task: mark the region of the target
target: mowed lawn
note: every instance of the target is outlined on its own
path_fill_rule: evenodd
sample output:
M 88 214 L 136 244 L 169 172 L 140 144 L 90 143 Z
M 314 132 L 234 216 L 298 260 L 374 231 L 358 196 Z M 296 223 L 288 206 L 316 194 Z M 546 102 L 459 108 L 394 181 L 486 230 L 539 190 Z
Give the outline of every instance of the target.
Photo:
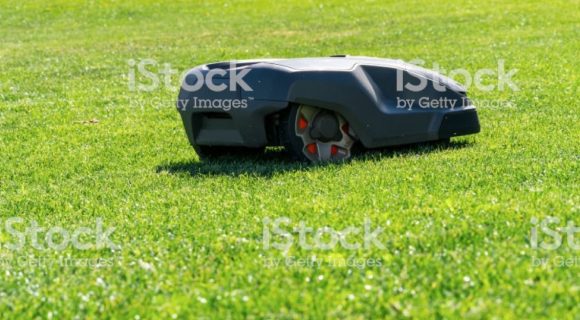
M 0 317 L 5 318 L 245 318 L 379 318 L 383 317 L 444 318 L 577 318 L 580 313 L 580 252 L 565 241 L 557 250 L 534 249 L 531 245 L 532 217 L 540 221 L 549 216 L 561 219 L 551 227 L 564 227 L 568 221 L 580 224 L 579 153 L 580 132 L 579 103 L 580 2 L 576 1 L 451 1 L 435 4 L 430 1 L 324 1 L 166 1 L 0 1 Z M 473 74 L 482 67 L 496 70 L 500 59 L 507 69 L 518 69 L 513 78 L 520 90 L 484 90 L 471 85 L 467 92 L 480 107 L 481 134 L 454 139 L 450 146 L 422 145 L 369 152 L 347 163 L 313 166 L 289 162 L 279 150 L 271 150 L 263 157 L 200 162 L 188 143 L 175 104 L 177 88 L 162 86 L 150 92 L 129 90 L 130 60 L 154 59 L 159 65 L 147 67 L 154 72 L 166 62 L 180 72 L 199 64 L 231 59 L 322 56 L 337 54 L 362 55 L 424 61 L 429 69 L 436 63 L 446 70 L 463 68 Z M 289 218 L 288 232 L 302 221 L 311 228 L 362 228 L 366 220 L 385 229 L 380 238 L 385 248 L 312 250 L 299 246 L 297 233 L 288 252 L 264 247 L 265 219 Z M 71 233 L 81 226 L 93 229 L 100 218 L 106 228 L 116 227 L 110 238 L 121 248 L 81 249 L 69 244 L 61 250 L 47 248 L 46 231 L 60 227 Z M 21 231 L 36 224 L 43 229 L 36 239 L 45 249 L 36 248 L 34 238 L 26 237 L 19 251 L 6 246 L 18 240 L 4 222 L 21 218 L 14 228 Z M 340 262 L 373 260 L 381 265 L 354 265 Z M 151 81 L 137 74 L 137 80 L 147 84 Z M 300 266 L 291 261 L 318 262 Z M 536 259 L 546 259 L 547 264 L 535 265 Z M 550 237 L 540 234 L 540 241 L 552 241 Z M 485 84 L 498 84 L 491 75 Z M 177 74 L 170 81 L 178 86 Z

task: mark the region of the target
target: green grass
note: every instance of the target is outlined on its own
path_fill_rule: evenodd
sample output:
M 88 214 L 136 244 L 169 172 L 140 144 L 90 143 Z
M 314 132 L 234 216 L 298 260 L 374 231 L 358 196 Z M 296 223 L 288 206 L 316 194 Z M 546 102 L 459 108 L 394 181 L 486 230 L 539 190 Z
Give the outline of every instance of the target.
M 553 216 L 579 224 L 579 88 L 580 14 L 578 1 L 452 1 L 435 5 L 429 1 L 367 2 L 258 1 L 151 2 L 57 1 L 1 1 L 0 10 L 0 218 L 23 217 L 27 225 L 36 220 L 44 228 L 92 226 L 98 216 L 115 229 L 113 238 L 121 250 L 37 250 L 29 243 L 17 252 L 3 246 L 15 239 L 1 228 L 0 315 L 4 318 L 193 318 L 322 318 L 434 317 L 439 318 L 577 318 L 580 311 L 579 261 L 570 266 L 533 266 L 533 257 L 580 258 L 580 253 L 565 244 L 555 251 L 535 250 L 530 247 L 531 218 Z M 128 60 L 153 59 L 182 71 L 201 63 L 244 58 L 325 56 L 340 53 L 426 61 L 426 67 L 436 62 L 446 69 L 466 68 L 472 73 L 481 68 L 496 68 L 499 59 L 518 71 L 514 78 L 521 91 L 482 91 L 472 86 L 468 93 L 476 101 L 511 102 L 512 108 L 480 108 L 481 134 L 455 139 L 451 147 L 415 146 L 370 153 L 345 164 L 306 166 L 290 162 L 274 149 L 261 159 L 243 159 L 209 163 L 200 162 L 188 143 L 174 104 L 176 89 L 162 88 L 149 93 L 128 91 Z M 268 260 L 283 258 L 284 252 L 262 248 L 263 218 L 289 217 L 295 227 L 301 219 L 313 228 L 361 226 L 366 218 L 385 229 L 382 238 L 388 248 L 351 251 L 338 247 L 329 251 L 292 248 L 288 256 L 325 261 L 349 258 L 378 259 L 382 266 L 361 268 L 337 265 L 265 267 Z M 62 257 L 104 259 L 112 264 L 98 268 L 49 264 Z M 41 259 L 37 265 L 23 264 Z

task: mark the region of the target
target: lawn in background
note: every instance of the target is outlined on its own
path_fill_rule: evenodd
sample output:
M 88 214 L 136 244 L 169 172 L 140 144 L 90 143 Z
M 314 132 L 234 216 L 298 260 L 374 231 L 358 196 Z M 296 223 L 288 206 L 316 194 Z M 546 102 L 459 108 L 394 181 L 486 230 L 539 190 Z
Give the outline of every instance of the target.
M 578 162 L 580 134 L 578 92 L 580 20 L 579 1 L 448 1 L 440 4 L 427 1 L 323 1 L 166 1 L 0 1 L 0 241 L 0 315 L 4 318 L 181 318 L 196 317 L 219 318 L 423 317 L 578 318 L 580 297 L 580 252 L 565 244 L 553 251 L 530 248 L 532 218 L 559 217 L 561 227 L 569 220 L 579 224 Z M 262 158 L 200 163 L 187 140 L 174 104 L 178 89 L 164 86 L 149 92 L 129 90 L 131 63 L 153 58 L 162 67 L 165 62 L 180 72 L 199 64 L 223 60 L 268 57 L 326 56 L 344 54 L 422 60 L 429 69 L 436 63 L 446 70 L 462 68 L 474 73 L 481 68 L 495 69 L 501 59 L 507 69 L 518 69 L 513 78 L 520 90 L 482 90 L 472 86 L 468 93 L 480 107 L 481 134 L 454 139 L 450 146 L 417 146 L 372 152 L 345 164 L 310 166 L 288 162 L 278 150 L 271 150 Z M 286 254 L 263 246 L 264 219 L 289 218 L 293 227 L 301 221 L 313 228 L 361 227 L 366 219 L 385 229 L 382 236 L 387 248 L 306 250 L 295 245 L 285 256 L 308 261 L 380 261 L 382 266 L 331 265 L 311 266 L 269 265 Z M 69 246 L 62 250 L 37 250 L 29 239 L 19 251 L 5 247 L 15 240 L 3 223 L 13 217 L 21 217 L 20 231 L 35 222 L 43 229 L 93 227 L 98 219 L 115 230 L 112 237 L 120 249 L 82 250 Z M 63 265 L 61 261 L 93 261 L 101 259 L 101 267 Z M 558 266 L 559 258 L 576 259 L 570 266 Z M 533 265 L 540 257 L 550 262 L 543 266 Z

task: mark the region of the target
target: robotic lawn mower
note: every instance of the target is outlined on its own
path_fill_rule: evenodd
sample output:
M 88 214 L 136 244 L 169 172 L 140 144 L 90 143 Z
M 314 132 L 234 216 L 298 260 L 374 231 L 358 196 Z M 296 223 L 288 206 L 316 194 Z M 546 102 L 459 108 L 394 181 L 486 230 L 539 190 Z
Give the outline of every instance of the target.
M 266 146 L 283 146 L 297 160 L 316 162 L 349 159 L 354 145 L 372 148 L 442 140 L 479 132 L 480 127 L 476 110 L 466 95 L 465 89 L 453 80 L 431 71 L 397 60 L 363 57 L 335 56 L 319 58 L 252 60 L 206 64 L 188 71 L 182 84 L 177 104 L 189 141 L 201 158 L 238 153 L 261 153 Z

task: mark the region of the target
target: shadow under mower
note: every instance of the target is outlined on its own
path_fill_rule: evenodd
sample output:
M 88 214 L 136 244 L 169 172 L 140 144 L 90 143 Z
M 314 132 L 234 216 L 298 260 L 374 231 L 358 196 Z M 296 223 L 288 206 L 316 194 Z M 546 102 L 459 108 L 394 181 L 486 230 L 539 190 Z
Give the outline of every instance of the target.
M 476 109 L 466 95 L 466 90 L 453 80 L 429 70 L 398 60 L 364 57 L 334 56 L 332 57 L 288 59 L 267 59 L 221 62 L 202 65 L 188 71 L 182 83 L 177 104 L 189 141 L 201 159 L 228 154 L 261 154 L 267 146 L 283 146 L 295 160 L 315 162 L 349 160 L 355 144 L 369 149 L 422 142 L 445 140 L 457 136 L 479 133 L 480 127 Z

